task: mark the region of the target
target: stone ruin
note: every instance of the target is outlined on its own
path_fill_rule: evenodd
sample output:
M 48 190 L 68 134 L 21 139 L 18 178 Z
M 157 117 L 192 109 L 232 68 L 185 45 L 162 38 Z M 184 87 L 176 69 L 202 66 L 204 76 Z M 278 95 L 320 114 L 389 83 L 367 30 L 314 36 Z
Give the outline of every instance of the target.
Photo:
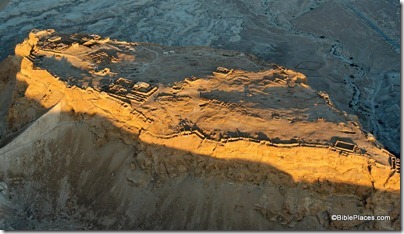
M 334 106 L 331 100 L 330 99 L 329 94 L 324 91 L 319 91 L 318 94 L 320 97 L 324 99 L 329 106 Z
M 355 144 L 339 140 L 337 141 L 336 142 L 334 146 L 336 149 L 352 153 L 355 152 L 355 151 L 357 147 Z
M 146 101 L 153 93 L 157 91 L 158 88 L 149 84 L 145 82 L 136 82 L 128 79 L 122 78 L 118 78 L 115 82 L 111 83 L 108 87 L 103 87 L 102 91 L 106 92 L 110 95 L 126 102 L 130 103 L 133 101 L 138 103 L 142 103 Z
M 229 69 L 224 67 L 217 67 L 216 71 L 214 72 L 213 73 L 213 74 L 218 75 L 226 75 L 230 74 L 234 71 L 233 69 Z
M 395 171 L 395 172 L 400 173 L 400 169 L 401 165 L 400 163 L 400 159 L 396 157 L 393 155 L 392 154 L 389 158 L 390 168 Z

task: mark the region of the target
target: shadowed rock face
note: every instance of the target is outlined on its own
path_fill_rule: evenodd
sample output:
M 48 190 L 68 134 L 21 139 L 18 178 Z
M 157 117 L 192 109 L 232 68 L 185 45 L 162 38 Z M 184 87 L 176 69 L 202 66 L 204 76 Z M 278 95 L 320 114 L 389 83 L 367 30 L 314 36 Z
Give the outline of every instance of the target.
M 205 48 L 185 48 L 111 41 L 95 35 L 70 43 L 66 41 L 71 35 L 61 35 L 51 31 L 36 31 L 15 49 L 16 55 L 1 63 L 1 90 L 12 88 L 12 92 L 0 92 L 6 112 L 2 113 L 3 132 L 0 153 L 0 227 L 9 230 L 102 230 L 106 229 L 203 230 L 398 230 L 400 226 L 399 192 L 400 176 L 388 166 L 389 153 L 376 147 L 374 142 L 368 140 L 353 116 L 346 115 L 335 107 L 330 96 L 312 90 L 303 74 L 277 66 L 265 64 L 243 54 Z M 331 221 L 332 214 L 389 215 L 390 221 Z M 341 151 L 332 146 L 338 141 L 356 145 L 354 152 Z M 237 63 L 246 70 L 225 68 L 206 70 L 212 67 L 222 67 L 227 63 Z M 155 76 L 146 75 L 153 70 L 160 72 Z M 136 73 L 120 68 L 133 68 Z M 143 97 L 138 100 L 127 94 Z M 197 74 L 188 78 L 191 70 Z M 60 36 L 55 45 L 48 41 L 56 40 Z

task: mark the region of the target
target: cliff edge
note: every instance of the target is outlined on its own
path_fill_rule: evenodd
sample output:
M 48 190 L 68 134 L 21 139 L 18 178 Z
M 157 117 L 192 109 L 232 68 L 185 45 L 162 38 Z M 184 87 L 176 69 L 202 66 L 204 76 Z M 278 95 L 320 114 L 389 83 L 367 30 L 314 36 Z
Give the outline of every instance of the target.
M 305 75 L 273 64 L 268 64 L 244 53 L 200 47 L 167 47 L 153 44 L 124 42 L 95 35 L 74 34 L 68 35 L 49 30 L 33 30 L 24 42 L 16 46 L 15 55 L 4 60 L 0 66 L 1 123 L 0 148 L 0 179 L 2 187 L 0 201 L 0 228 L 8 230 L 134 229 L 261 230 L 400 230 L 400 186 L 399 159 L 390 153 L 370 134 L 363 130 L 356 117 L 336 109 L 329 94 L 310 88 Z M 334 215 L 389 216 L 388 220 L 359 220 L 343 221 L 333 220 Z

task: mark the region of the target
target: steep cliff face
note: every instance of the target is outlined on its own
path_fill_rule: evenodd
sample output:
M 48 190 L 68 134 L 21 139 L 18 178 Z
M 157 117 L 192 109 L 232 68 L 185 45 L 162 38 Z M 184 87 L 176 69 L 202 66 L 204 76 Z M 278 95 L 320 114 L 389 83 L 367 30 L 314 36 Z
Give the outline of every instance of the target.
M 389 152 L 374 146 L 378 143 L 366 136 L 354 118 L 336 109 L 327 93 L 317 93 L 308 86 L 304 75 L 281 67 L 266 64 L 246 55 L 235 52 L 198 48 L 165 47 L 154 45 L 113 41 L 94 35 L 62 35 L 49 30 L 32 32 L 28 39 L 16 47 L 16 55 L 3 62 L 2 89 L 13 87 L 13 92 L 1 92 L 6 110 L 3 115 L 3 134 L 0 151 L 0 226 L 6 229 L 60 229 L 143 229 L 280 230 L 398 230 L 400 226 L 400 175 L 389 168 Z M 389 215 L 390 221 L 332 221 L 332 215 Z M 191 70 L 196 76 L 188 75 Z

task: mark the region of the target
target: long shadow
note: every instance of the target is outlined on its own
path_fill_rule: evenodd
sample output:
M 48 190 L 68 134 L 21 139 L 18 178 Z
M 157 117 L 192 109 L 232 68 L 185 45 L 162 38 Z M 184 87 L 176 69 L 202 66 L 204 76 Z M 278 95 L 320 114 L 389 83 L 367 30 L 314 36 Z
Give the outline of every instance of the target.
M 267 95 L 253 94 L 249 94 L 247 87 L 244 92 L 217 90 L 208 91 L 199 93 L 201 98 L 212 99 L 222 102 L 237 105 L 241 103 L 245 103 L 252 108 L 264 110 L 274 110 L 287 113 L 292 109 L 297 116 L 306 116 L 307 120 L 311 121 L 315 121 L 319 118 L 326 118 L 328 122 L 338 123 L 345 120 L 344 119 L 341 114 L 330 110 L 327 105 L 326 101 L 319 97 L 303 100 L 300 94 L 296 96 L 288 92 L 288 88 L 284 87 L 267 87 L 264 91 Z M 323 105 L 318 105 L 317 109 L 312 107 L 317 105 L 317 103 L 323 103 Z
M 400 191 L 385 191 L 366 186 L 323 179 L 312 183 L 294 180 L 292 175 L 271 165 L 249 160 L 226 158 L 216 158 L 209 155 L 167 146 L 143 141 L 141 135 L 118 127 L 109 119 L 102 116 L 71 111 L 58 113 L 51 112 L 39 118 L 15 120 L 20 124 L 35 121 L 22 133 L 0 149 L 0 181 L 4 181 L 8 188 L 1 190 L 0 203 L 0 228 L 7 230 L 358 230 L 397 230 L 401 229 L 400 216 Z M 390 215 L 391 221 L 334 221 L 332 215 L 371 215 Z M 13 101 L 32 103 L 37 101 L 21 96 Z M 178 145 L 187 143 L 177 140 Z M 42 108 L 42 114 L 49 109 Z M 247 148 L 243 153 L 250 153 Z
M 269 108 L 274 109 L 283 109 L 279 107 L 282 107 L 286 109 L 291 108 L 304 110 L 312 106 L 312 102 L 302 102 L 301 105 L 296 105 L 287 100 L 289 99 L 299 101 L 299 97 L 294 97 L 288 92 L 286 88 L 282 87 L 274 87 L 266 88 L 265 91 L 268 95 L 258 95 L 254 94 L 250 96 L 248 90 L 248 85 L 245 85 L 245 89 L 244 92 L 232 91 L 218 90 L 218 89 L 206 92 L 201 92 L 200 94 L 201 98 L 211 99 L 215 99 L 223 102 L 230 103 L 236 103 L 245 102 L 252 103 L 254 108 L 265 109 Z

